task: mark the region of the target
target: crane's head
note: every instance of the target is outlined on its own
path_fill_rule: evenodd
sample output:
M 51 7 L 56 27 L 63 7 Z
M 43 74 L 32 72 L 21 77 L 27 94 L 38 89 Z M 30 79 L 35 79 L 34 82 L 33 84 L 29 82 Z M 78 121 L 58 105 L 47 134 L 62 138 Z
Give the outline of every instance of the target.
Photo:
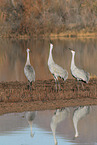
M 69 49 L 73 55 L 74 53 L 75 55 L 75 51 L 70 48 Z
M 27 48 L 26 52 L 27 50 L 27 54 L 30 50 L 30 48 Z
M 50 43 L 50 50 L 54 49 L 53 48 L 53 44 Z

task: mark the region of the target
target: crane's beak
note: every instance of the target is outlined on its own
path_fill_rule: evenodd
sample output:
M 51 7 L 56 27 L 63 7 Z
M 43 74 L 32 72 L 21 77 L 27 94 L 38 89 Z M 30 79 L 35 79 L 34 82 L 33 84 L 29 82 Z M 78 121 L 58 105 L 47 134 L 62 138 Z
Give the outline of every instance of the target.
M 71 51 L 74 51 L 75 53 L 75 50 L 70 48 L 67 48 Z
M 73 49 L 69 48 L 67 48 L 71 51 Z
M 26 49 L 30 52 L 32 52 L 30 48 L 28 48 Z

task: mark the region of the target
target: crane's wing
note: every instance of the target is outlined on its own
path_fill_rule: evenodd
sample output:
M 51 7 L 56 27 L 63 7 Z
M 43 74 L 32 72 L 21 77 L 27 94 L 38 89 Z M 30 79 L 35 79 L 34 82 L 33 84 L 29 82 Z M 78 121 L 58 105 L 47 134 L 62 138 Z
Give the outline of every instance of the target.
M 54 63 L 49 66 L 49 71 L 50 69 L 51 73 L 58 77 L 58 76 L 62 78 L 67 78 L 68 76 L 68 72 L 60 66 Z
M 71 70 L 72 75 L 76 78 L 78 79 L 76 80 L 82 80 L 86 82 L 90 81 L 89 80 L 89 76 L 90 76 L 88 72 L 86 72 L 82 69 L 80 69 L 75 66 L 73 70 Z
M 30 65 L 26 65 L 24 68 L 24 73 L 27 78 L 30 82 L 33 81 L 35 81 L 35 73 L 34 68 Z

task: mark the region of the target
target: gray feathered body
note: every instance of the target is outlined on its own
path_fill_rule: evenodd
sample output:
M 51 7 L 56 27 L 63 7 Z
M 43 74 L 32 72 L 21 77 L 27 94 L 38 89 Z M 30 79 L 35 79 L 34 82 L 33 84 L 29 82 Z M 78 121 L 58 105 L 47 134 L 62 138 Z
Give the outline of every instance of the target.
M 86 72 L 82 69 L 77 68 L 74 61 L 75 52 L 73 51 L 71 51 L 72 53 L 71 68 L 71 72 L 74 77 L 78 80 L 81 80 L 87 83 L 88 83 L 90 76 L 88 72 Z
M 65 80 L 68 78 L 68 72 L 60 66 L 55 63 L 52 56 L 52 50 L 50 45 L 50 49 L 48 61 L 48 66 L 50 71 L 54 76 L 55 80 L 56 79 L 59 77 Z
M 24 73 L 27 78 L 30 82 L 35 81 L 35 73 L 34 68 L 30 65 L 25 65 L 24 69 Z
M 55 78 L 59 77 L 65 80 L 68 78 L 68 72 L 64 69 L 58 65 L 54 63 L 51 63 L 49 66 L 50 73 L 51 72 L 54 76 Z
M 71 67 L 71 72 L 74 77 L 78 79 L 76 80 L 81 80 L 87 83 L 88 83 L 89 79 L 89 75 L 90 76 L 88 72 L 86 72 L 82 69 L 80 69 L 75 66 L 72 68 Z

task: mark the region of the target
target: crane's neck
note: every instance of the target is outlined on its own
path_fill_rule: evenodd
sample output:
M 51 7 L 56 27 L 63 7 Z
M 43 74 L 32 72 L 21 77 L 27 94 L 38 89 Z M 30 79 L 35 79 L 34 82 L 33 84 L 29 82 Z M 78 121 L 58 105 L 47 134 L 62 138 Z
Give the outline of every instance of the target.
M 52 48 L 50 48 L 49 56 L 48 60 L 48 64 L 50 64 L 54 62 L 52 54 Z
M 75 132 L 75 137 L 78 137 L 78 127 L 77 129 L 78 121 L 79 121 L 76 117 L 73 121 Z
M 77 125 L 76 123 L 75 130 L 75 137 L 78 137 L 78 132 Z
M 27 53 L 27 58 L 26 65 L 30 65 L 30 61 L 29 50 Z
M 57 144 L 56 133 L 56 127 L 57 127 L 55 123 L 54 123 L 52 119 L 51 125 L 51 129 L 53 134 L 55 145 Z
M 73 67 L 75 66 L 74 58 L 75 54 L 76 53 L 72 53 L 72 57 L 71 64 L 71 70 L 72 68 Z

